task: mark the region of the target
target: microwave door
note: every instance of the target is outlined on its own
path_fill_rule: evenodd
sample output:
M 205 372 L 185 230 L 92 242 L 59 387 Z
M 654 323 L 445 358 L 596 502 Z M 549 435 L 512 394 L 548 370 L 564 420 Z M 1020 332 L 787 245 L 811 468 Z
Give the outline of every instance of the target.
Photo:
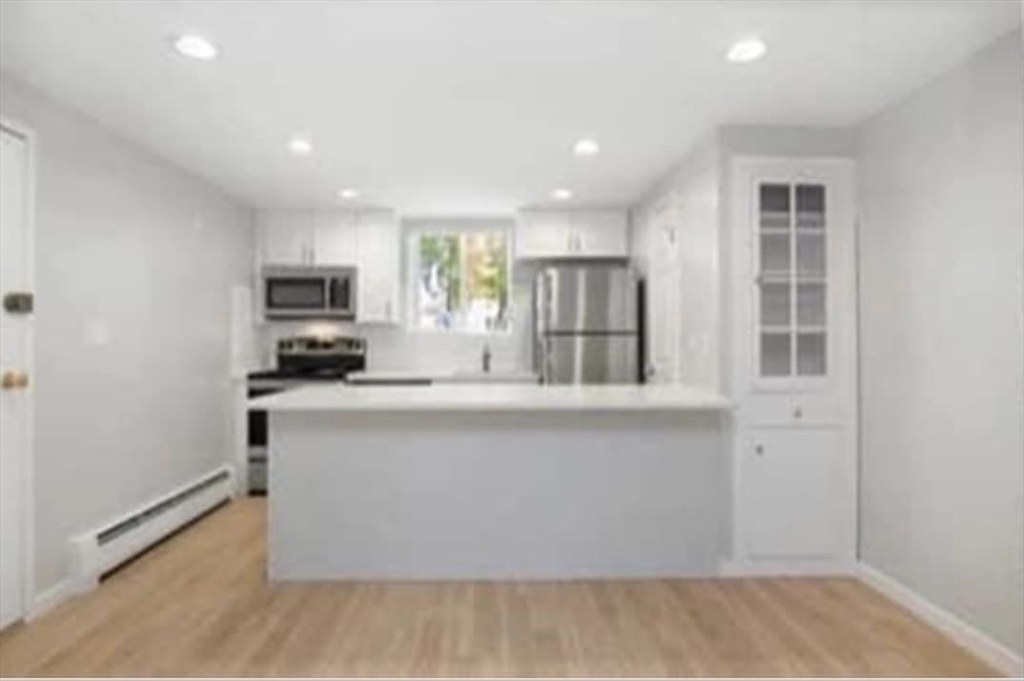
M 320 278 L 310 277 L 268 277 L 266 281 L 266 311 L 269 316 L 287 317 L 292 316 L 308 316 L 312 314 L 322 313 L 327 308 L 327 293 L 324 280 Z
M 354 313 L 354 278 L 347 276 L 332 277 L 329 281 L 329 287 L 330 311 L 333 316 L 351 317 Z

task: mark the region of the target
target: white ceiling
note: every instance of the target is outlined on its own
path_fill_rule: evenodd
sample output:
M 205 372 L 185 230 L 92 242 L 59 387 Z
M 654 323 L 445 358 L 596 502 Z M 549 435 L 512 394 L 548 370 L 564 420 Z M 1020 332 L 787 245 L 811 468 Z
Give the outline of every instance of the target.
M 1020 23 L 1021 4 L 1015 0 L 776 2 L 549 1 L 487 2 L 363 2 L 122 0 L 14 0 L 0 3 L 0 67 L 255 206 L 334 205 L 341 186 L 360 187 L 365 201 L 415 214 L 495 214 L 546 201 L 554 186 L 572 187 L 580 204 L 625 204 L 637 199 L 701 135 L 720 123 L 851 125 Z M 190 31 L 210 37 L 222 48 L 222 58 L 206 64 L 185 59 L 169 48 L 174 35 Z M 732 40 L 759 34 L 769 45 L 765 59 L 745 66 L 727 64 L 721 57 Z M 573 141 L 587 134 L 601 140 L 602 154 L 582 161 L 568 153 Z M 311 135 L 316 151 L 308 158 L 289 157 L 284 146 L 293 132 Z

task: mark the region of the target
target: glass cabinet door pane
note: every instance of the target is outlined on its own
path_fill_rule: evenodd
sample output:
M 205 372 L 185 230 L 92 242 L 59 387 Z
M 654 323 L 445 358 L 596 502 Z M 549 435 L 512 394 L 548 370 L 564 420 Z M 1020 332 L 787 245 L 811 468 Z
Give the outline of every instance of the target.
M 795 192 L 796 196 L 796 228 L 801 229 L 814 229 L 821 230 L 825 229 L 825 188 L 821 185 L 797 185 Z
M 761 287 L 760 308 L 761 324 L 765 326 L 788 326 L 790 322 L 790 307 L 791 288 L 788 282 L 763 283 Z
M 791 267 L 791 247 L 790 234 L 766 234 L 762 233 L 760 237 L 760 273 L 771 276 L 789 276 Z
M 799 232 L 797 238 L 797 276 L 805 276 L 820 277 L 826 274 L 826 262 L 825 239 L 824 233 L 815 233 Z
M 785 333 L 762 332 L 760 347 L 760 367 L 762 376 L 774 377 L 791 375 L 791 334 Z
M 783 183 L 768 183 L 760 185 L 760 208 L 762 212 L 769 213 L 788 213 L 790 209 L 790 185 Z
M 797 324 L 802 327 L 807 326 L 824 326 L 826 322 L 826 286 L 822 283 L 802 283 L 797 284 Z
M 761 184 L 759 192 L 759 221 L 761 230 L 789 230 L 791 225 L 790 186 L 786 184 Z
M 822 333 L 798 333 L 797 338 L 797 374 L 803 376 L 821 376 L 826 374 L 826 335 Z

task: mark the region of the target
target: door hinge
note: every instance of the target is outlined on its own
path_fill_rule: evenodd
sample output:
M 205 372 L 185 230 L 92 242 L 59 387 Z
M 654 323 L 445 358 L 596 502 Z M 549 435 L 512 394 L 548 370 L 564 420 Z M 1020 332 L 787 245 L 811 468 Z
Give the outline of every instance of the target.
M 3 298 L 3 306 L 5 311 L 11 314 L 32 314 L 34 305 L 34 297 L 31 292 L 17 291 L 8 293 Z

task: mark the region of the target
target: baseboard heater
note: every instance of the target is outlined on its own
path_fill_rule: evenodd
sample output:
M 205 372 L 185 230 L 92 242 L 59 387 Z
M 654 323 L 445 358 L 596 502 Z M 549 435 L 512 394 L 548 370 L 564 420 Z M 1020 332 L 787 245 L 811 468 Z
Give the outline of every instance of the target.
M 97 528 L 81 534 L 72 539 L 76 581 L 80 591 L 94 587 L 99 578 L 137 555 L 190 522 L 231 497 L 233 488 L 231 469 L 225 466 L 203 476 L 135 510 Z

